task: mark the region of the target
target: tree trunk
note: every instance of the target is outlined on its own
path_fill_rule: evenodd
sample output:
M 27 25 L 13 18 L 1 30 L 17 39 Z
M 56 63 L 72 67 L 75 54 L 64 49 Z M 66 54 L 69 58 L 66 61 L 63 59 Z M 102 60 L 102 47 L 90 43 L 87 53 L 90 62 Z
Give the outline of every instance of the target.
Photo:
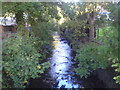
M 88 21 L 90 26 L 89 37 L 89 41 L 93 41 L 94 39 L 94 35 L 95 31 L 94 26 L 95 28 L 95 22 L 96 12 L 94 10 L 92 13 L 88 13 L 87 16 Z
M 24 11 L 20 9 L 20 10 L 15 11 L 15 16 L 17 25 L 18 24 L 23 24 L 24 22 L 23 13 Z M 20 7 L 21 3 L 16 3 L 16 6 L 14 7 L 19 8 L 19 5 Z
M 18 11 L 18 13 L 17 11 L 15 15 L 16 19 L 16 23 L 18 24 L 19 22 L 20 24 L 23 23 L 24 23 L 23 15 L 23 11 Z
M 95 33 L 94 27 L 94 23 L 90 23 L 90 27 L 89 36 L 89 40 L 92 41 L 94 40 L 94 31 Z

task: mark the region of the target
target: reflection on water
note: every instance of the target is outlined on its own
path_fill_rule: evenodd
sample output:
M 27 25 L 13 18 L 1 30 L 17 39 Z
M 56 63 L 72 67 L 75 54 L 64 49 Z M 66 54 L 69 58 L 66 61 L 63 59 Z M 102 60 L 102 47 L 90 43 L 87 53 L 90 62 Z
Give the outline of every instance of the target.
M 57 88 L 62 88 L 60 87 L 67 88 L 80 88 L 80 85 L 76 84 L 76 81 L 73 75 L 74 75 L 73 69 L 71 64 L 72 64 L 71 58 L 72 60 L 71 53 L 71 49 L 70 47 L 65 40 L 63 41 L 61 41 L 61 39 L 58 33 L 56 31 L 55 34 L 53 36 L 54 41 L 53 42 L 54 49 L 53 50 L 53 55 L 51 59 L 51 65 L 50 74 L 53 79 L 57 81 L 55 82 L 58 82 Z
M 77 78 L 73 70 L 73 65 L 72 67 L 73 62 L 70 60 L 72 60 L 71 53 L 71 49 L 69 45 L 66 43 L 68 42 L 62 39 L 62 41 L 58 33 L 56 32 L 53 36 L 54 39 L 53 44 L 54 48 L 52 52 L 53 52 L 52 56 L 53 57 L 49 58 L 51 62 L 50 71 L 47 72 L 42 75 L 41 76 L 40 78 L 32 79 L 30 81 L 27 87 L 28 88 L 50 88 L 48 87 L 53 88 L 83 88 L 85 87 L 88 88 L 105 88 L 106 86 L 106 84 L 102 83 L 104 82 L 98 79 L 97 75 L 93 75 L 89 77 L 89 78 L 85 80 Z M 101 74 L 103 78 L 105 78 L 107 74 L 103 77 L 105 75 Z M 109 81 L 110 88 L 112 84 L 111 85 Z M 83 87 L 83 84 L 85 86 Z

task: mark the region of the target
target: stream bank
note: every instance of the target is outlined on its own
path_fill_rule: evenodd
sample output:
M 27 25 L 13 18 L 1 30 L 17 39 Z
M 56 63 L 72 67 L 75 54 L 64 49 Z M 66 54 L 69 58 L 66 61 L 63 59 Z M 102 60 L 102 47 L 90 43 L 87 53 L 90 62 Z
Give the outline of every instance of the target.
M 118 73 L 114 71 L 115 68 L 110 67 L 106 69 L 98 69 L 92 72 L 88 77 L 89 78 L 84 78 L 80 79 L 83 81 L 83 86 L 85 86 L 87 88 L 116 88 L 116 89 L 120 88 L 120 85 L 118 84 L 116 84 L 115 79 L 114 81 L 113 77 L 118 75 Z M 67 37 L 66 36 L 67 33 L 63 33 L 62 31 L 61 36 L 62 37 L 66 37 L 62 39 L 64 40 L 65 38 L 68 42 L 68 43 L 72 49 L 72 54 L 73 60 L 75 58 L 76 54 L 76 47 L 75 50 L 72 44 L 71 46 L 72 41 L 73 40 L 71 40 Z M 78 62 L 75 62 L 74 67 L 77 67 Z M 83 44 L 87 42 L 79 42 L 79 44 Z M 77 76 L 79 80 L 80 76 L 77 75 L 76 78 Z
M 103 88 L 107 86 L 103 83 L 103 81 L 98 78 L 99 77 L 95 75 L 97 74 L 91 75 L 86 79 L 84 78 L 80 78 L 80 76 L 76 75 L 75 71 L 74 73 L 74 68 L 75 68 L 77 64 L 73 59 L 75 55 L 75 53 L 71 48 L 68 41 L 64 38 L 63 38 L 56 33 L 54 36 L 53 44 L 54 48 L 52 51 L 52 56 L 47 60 L 51 62 L 50 68 L 45 71 L 45 73 L 41 74 L 41 77 L 39 78 L 34 79 L 30 79 L 29 84 L 28 83 L 27 88 Z

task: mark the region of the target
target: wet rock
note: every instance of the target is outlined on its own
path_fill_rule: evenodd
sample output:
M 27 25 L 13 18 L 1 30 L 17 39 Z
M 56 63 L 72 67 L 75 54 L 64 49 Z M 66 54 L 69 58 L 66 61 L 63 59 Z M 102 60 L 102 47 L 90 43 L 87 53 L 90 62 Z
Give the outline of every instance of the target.
M 65 71 L 68 72 L 72 72 L 69 70 Z
M 63 79 L 69 79 L 67 78 L 69 77 L 65 78 Z
M 68 50 L 69 50 L 69 48 L 65 49 Z
M 69 58 L 68 57 L 64 57 L 67 58 L 69 61 Z
M 76 64 L 76 62 L 72 62 L 72 64 Z
M 65 56 L 64 56 L 60 56 L 68 59 L 70 58 Z
M 61 38 L 60 42 L 61 41 L 64 41 L 65 39 L 66 38 Z
M 62 62 L 65 63 L 69 63 L 67 62 Z
M 68 74 L 62 74 L 65 75 L 70 75 Z
M 58 73 L 56 72 L 56 74 L 60 74 Z
M 67 41 L 63 41 L 63 43 L 67 43 Z
M 57 64 L 55 63 L 53 66 L 55 66 Z
M 63 85 L 59 88 L 65 88 L 65 85 Z

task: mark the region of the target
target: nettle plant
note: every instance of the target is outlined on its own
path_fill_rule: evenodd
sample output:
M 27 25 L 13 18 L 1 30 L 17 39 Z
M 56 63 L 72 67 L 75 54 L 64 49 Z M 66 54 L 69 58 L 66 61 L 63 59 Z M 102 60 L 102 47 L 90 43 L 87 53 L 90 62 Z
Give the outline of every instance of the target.
M 19 35 L 16 36 L 5 40 L 4 39 L 3 46 L 3 72 L 5 72 L 8 78 L 9 77 L 12 81 L 10 82 L 13 82 L 13 87 L 22 88 L 26 87 L 25 86 L 25 82 L 26 84 L 30 78 L 36 78 L 40 76 L 38 74 L 44 73 L 45 68 L 48 68 L 49 67 L 48 63 L 40 63 L 41 59 L 42 61 L 41 55 L 42 54 L 38 53 L 34 46 L 36 42 L 35 39 L 35 37 L 26 37 Z M 7 83 L 5 82 L 4 81 L 3 79 L 3 82 L 4 83 Z

